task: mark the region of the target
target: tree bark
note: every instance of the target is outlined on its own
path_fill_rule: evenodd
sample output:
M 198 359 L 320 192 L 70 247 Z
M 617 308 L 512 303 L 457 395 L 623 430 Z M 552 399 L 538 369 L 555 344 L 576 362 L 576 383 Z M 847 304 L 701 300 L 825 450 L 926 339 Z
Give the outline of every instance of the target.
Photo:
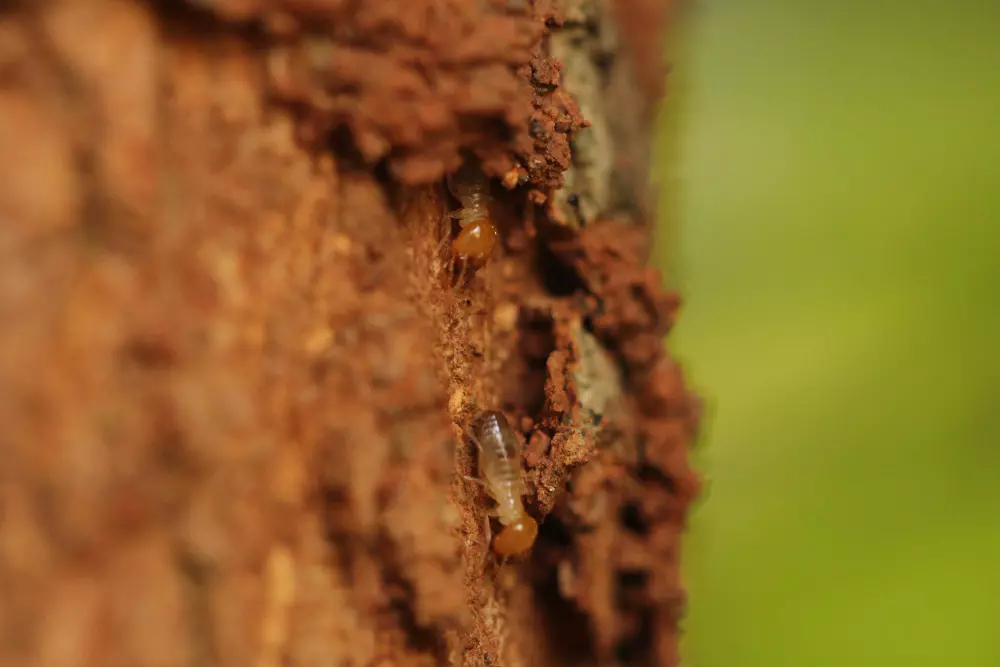
M 682 601 L 677 552 L 687 506 L 698 491 L 686 454 L 698 421 L 697 403 L 661 344 L 678 305 L 646 263 L 652 221 L 647 162 L 665 13 L 655 0 L 570 0 L 557 8 L 544 0 L 193 0 L 189 3 L 128 0 L 41 0 L 0 6 L 0 666 L 199 665 L 674 665 Z M 490 552 L 489 501 L 475 483 L 475 448 L 464 433 L 478 411 L 504 410 L 525 442 L 526 506 L 542 526 L 531 555 L 502 562 Z M 492 259 L 479 269 L 453 260 L 445 213 L 457 207 L 443 180 L 465 161 L 493 177 L 490 208 L 502 240 Z

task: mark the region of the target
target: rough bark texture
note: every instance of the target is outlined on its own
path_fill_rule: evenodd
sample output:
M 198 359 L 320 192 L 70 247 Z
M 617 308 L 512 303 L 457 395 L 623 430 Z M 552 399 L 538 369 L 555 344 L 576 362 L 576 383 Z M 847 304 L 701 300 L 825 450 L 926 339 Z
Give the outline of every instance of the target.
M 699 411 L 662 344 L 678 303 L 645 264 L 652 206 L 644 182 L 664 18 L 659 0 L 570 0 L 558 6 L 543 0 L 199 0 L 186 3 L 131 0 L 34 0 L 0 6 L 0 666 L 169 665 L 676 665 L 677 624 L 683 603 L 677 552 L 686 509 L 698 488 L 686 460 Z M 480 409 L 504 409 L 524 438 L 528 509 L 542 524 L 531 556 L 502 563 L 490 553 L 485 494 L 462 478 L 476 469 L 464 426 Z M 492 206 L 503 246 L 484 268 L 454 273 L 444 212 L 455 207 L 442 183 L 465 159 L 475 159 L 495 181 Z

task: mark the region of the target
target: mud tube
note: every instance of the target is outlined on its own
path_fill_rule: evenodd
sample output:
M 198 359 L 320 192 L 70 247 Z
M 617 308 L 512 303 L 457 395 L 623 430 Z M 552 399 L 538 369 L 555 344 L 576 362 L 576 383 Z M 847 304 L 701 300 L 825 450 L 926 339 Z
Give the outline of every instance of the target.
M 74 666 L 556 665 L 677 665 L 677 625 L 685 600 L 677 568 L 686 509 L 699 490 L 686 456 L 698 423 L 698 404 L 662 344 L 679 304 L 647 263 L 653 206 L 647 181 L 652 111 L 659 98 L 661 35 L 669 14 L 660 1 L 312 0 L 207 0 L 172 2 L 50 0 L 4 3 L 0 15 L 0 665 Z M 476 449 L 467 436 L 469 423 L 485 409 L 504 412 L 523 452 L 524 510 L 540 524 L 537 541 L 526 555 L 500 560 L 491 549 L 490 500 L 476 483 Z M 446 179 L 464 167 L 489 178 L 482 200 L 500 239 L 484 262 L 458 261 L 451 250 L 461 223 Z

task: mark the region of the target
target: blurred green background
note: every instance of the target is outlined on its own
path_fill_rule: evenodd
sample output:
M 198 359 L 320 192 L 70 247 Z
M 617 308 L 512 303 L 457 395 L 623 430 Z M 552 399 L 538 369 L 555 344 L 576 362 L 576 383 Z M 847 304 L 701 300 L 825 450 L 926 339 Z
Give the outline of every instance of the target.
M 671 51 L 676 69 L 660 142 L 659 173 L 667 187 L 657 254 L 686 302 L 669 346 L 684 363 L 689 380 L 707 401 L 707 423 L 695 458 L 707 481 L 707 493 L 694 512 L 684 561 L 689 603 L 684 652 L 687 667 L 1000 666 L 1000 265 L 1000 1 L 889 1 L 700 0 L 687 15 Z

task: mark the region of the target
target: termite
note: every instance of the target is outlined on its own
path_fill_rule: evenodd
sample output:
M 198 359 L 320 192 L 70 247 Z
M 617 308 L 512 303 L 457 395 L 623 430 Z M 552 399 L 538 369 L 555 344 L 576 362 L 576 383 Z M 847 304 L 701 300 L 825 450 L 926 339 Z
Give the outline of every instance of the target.
M 496 226 L 489 216 L 489 181 L 483 173 L 471 165 L 467 165 L 447 179 L 449 189 L 454 197 L 461 203 L 462 208 L 452 212 L 449 216 L 458 220 L 461 230 L 452 245 L 454 254 L 461 258 L 479 263 L 490 259 L 498 236 Z
M 488 411 L 481 414 L 473 425 L 472 438 L 479 448 L 478 467 L 480 479 L 487 492 L 496 503 L 496 507 L 491 511 L 503 527 L 493 540 L 493 551 L 499 555 L 508 556 L 520 554 L 530 549 L 536 539 L 538 531 L 537 522 L 525 510 L 522 498 L 526 491 L 522 478 L 521 459 L 521 447 L 506 417 L 500 412 Z

